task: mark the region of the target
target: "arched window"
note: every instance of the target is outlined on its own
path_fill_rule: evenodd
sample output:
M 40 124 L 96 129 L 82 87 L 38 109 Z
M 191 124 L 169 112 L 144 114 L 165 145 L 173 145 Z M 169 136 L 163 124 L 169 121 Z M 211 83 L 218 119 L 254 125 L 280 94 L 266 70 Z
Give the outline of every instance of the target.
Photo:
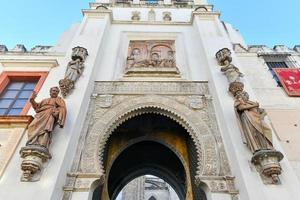
M 152 196 L 148 199 L 151 200 L 158 200 L 154 197 Z

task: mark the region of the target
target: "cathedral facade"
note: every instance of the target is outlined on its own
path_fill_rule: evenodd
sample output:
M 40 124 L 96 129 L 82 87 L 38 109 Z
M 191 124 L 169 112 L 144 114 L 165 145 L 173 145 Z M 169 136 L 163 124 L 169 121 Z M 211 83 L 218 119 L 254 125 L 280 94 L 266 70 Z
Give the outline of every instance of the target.
M 300 47 L 296 46 L 292 49 L 280 45 L 273 48 L 246 45 L 238 31 L 220 20 L 220 14 L 205 0 L 184 1 L 96 0 L 88 9 L 82 10 L 83 16 L 81 23 L 73 25 L 63 33 L 55 46 L 37 46 L 29 51 L 21 44 L 10 50 L 4 45 L 0 45 L 0 199 L 11 200 L 17 199 L 74 200 L 115 200 L 122 192 L 124 199 L 151 200 L 168 199 L 195 200 L 294 200 L 300 197 L 300 136 L 300 111 Z M 151 175 L 162 179 L 139 178 Z M 130 191 L 141 190 L 134 197 Z M 129 184 L 133 179 L 137 183 Z

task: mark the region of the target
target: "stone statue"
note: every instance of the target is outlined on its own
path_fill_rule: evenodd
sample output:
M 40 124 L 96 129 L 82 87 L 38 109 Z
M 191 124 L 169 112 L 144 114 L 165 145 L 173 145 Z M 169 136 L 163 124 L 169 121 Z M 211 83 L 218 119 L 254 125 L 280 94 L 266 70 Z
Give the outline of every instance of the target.
M 26 143 L 26 146 L 21 148 L 20 153 L 23 160 L 21 164 L 21 168 L 23 172 L 21 179 L 21 181 L 31 182 L 39 180 L 41 174 L 43 163 L 47 162 L 52 157 L 49 151 L 49 146 L 51 142 L 51 136 L 54 129 L 57 124 L 61 128 L 63 128 L 66 116 L 66 108 L 64 100 L 58 96 L 59 92 L 58 87 L 52 87 L 50 90 L 50 98 L 43 99 L 40 103 L 36 103 L 35 99 L 37 95 L 35 91 L 30 98 L 30 102 L 32 106 L 36 113 L 35 119 L 31 122 L 28 128 L 28 139 Z
M 84 67 L 84 63 L 81 59 L 77 58 L 76 60 L 73 60 L 68 63 L 67 69 L 65 74 L 65 78 L 70 80 L 74 82 L 80 77 L 83 71 Z
M 225 66 L 221 67 L 221 71 L 224 72 L 229 82 L 229 83 L 238 82 L 240 81 L 240 77 L 243 77 L 243 74 L 239 71 L 240 70 L 228 61 L 226 61 L 228 60 L 224 61 Z
M 84 69 L 84 63 L 88 55 L 88 51 L 85 48 L 77 46 L 72 49 L 72 57 L 71 55 L 72 60 L 68 63 L 67 68 L 65 73 L 65 77 L 63 79 L 59 80 L 59 85 L 63 97 L 66 97 L 69 93 L 74 87 L 77 80 L 82 74 Z
M 237 67 L 230 63 L 232 62 L 231 51 L 227 48 L 223 48 L 216 53 L 216 57 L 219 63 L 222 67 L 221 66 L 221 71 L 224 72 L 229 82 L 229 83 L 238 82 L 240 81 L 239 77 L 243 77 L 243 75 L 239 70 Z
M 263 180 L 267 184 L 277 184 L 280 182 L 279 177 L 282 171 L 282 169 L 279 162 L 283 159 L 283 154 L 280 152 L 274 149 L 272 141 L 272 131 L 270 127 L 265 123 L 264 118 L 266 115 L 265 109 L 260 108 L 258 103 L 250 101 L 248 93 L 244 89 L 244 84 L 240 81 L 240 77 L 243 77 L 243 75 L 238 68 L 231 64 L 232 61 L 231 52 L 228 48 L 223 48 L 216 53 L 216 58 L 221 66 L 221 70 L 226 76 L 229 82 L 229 90 L 235 98 L 234 106 L 239 120 L 242 131 L 242 137 L 244 144 L 245 142 L 253 154 L 251 161 L 255 166 L 257 170 L 260 174 Z
M 273 149 L 272 140 L 272 132 L 269 126 L 265 123 L 264 118 L 266 115 L 264 109 L 259 108 L 259 104 L 256 102 L 249 101 L 249 95 L 245 92 L 237 92 L 237 93 L 234 105 L 239 117 L 240 122 L 243 130 L 243 139 L 252 152 L 253 153 L 258 152 L 256 151 L 262 150 Z
M 51 141 L 51 135 L 54 128 L 58 123 L 60 128 L 63 128 L 66 116 L 66 108 L 64 100 L 58 96 L 59 91 L 58 87 L 52 87 L 50 90 L 50 98 L 47 98 L 38 103 L 35 101 L 36 95 L 35 91 L 30 98 L 30 102 L 32 106 L 36 113 L 35 119 L 31 123 L 28 128 L 28 140 L 26 145 L 39 145 L 44 147 L 48 149 L 49 145 Z

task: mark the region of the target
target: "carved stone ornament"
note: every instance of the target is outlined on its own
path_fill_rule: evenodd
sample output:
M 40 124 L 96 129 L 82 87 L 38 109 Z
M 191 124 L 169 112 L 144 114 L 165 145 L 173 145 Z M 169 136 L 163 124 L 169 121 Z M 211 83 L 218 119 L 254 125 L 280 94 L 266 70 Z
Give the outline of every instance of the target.
M 42 170 L 42 166 L 46 161 L 52 157 L 49 151 L 49 146 L 51 142 L 52 132 L 57 124 L 61 129 L 64 125 L 66 114 L 66 108 L 64 100 L 58 96 L 59 92 L 58 87 L 52 87 L 50 90 L 50 98 L 43 99 L 39 104 L 35 100 L 37 94 L 34 91 L 30 98 L 30 102 L 33 108 L 37 113 L 34 120 L 33 120 L 28 127 L 28 139 L 25 147 L 21 148 L 20 153 L 22 159 L 21 168 L 23 173 L 21 181 L 25 181 L 30 182 L 39 180 L 39 175 Z
M 278 184 L 280 180 L 279 179 L 278 175 L 280 175 L 282 170 L 282 169 L 279 163 L 283 158 L 284 157 L 282 153 L 278 151 L 274 150 L 261 150 L 259 151 L 254 153 L 254 154 L 251 161 L 254 165 L 258 166 L 258 169 L 262 175 L 263 175 L 267 178 L 271 178 L 271 182 L 268 183 Z
M 192 108 L 197 110 L 198 109 L 202 109 L 204 106 L 203 101 L 203 97 L 201 96 L 191 96 L 189 99 L 189 106 Z
M 113 95 L 100 95 L 98 96 L 99 100 L 99 106 L 102 108 L 107 108 L 111 107 L 112 103 L 112 101 Z
M 259 107 L 259 103 L 257 102 L 250 101 L 248 93 L 244 89 L 244 84 L 238 79 L 244 75 L 238 70 L 238 68 L 231 64 L 232 60 L 231 53 L 228 48 L 223 48 L 216 53 L 216 57 L 219 63 L 222 67 L 221 70 L 226 76 L 228 80 L 229 84 L 229 90 L 235 99 L 234 106 L 242 132 L 242 137 L 243 141 L 247 146 L 252 153 L 253 153 L 252 162 L 256 167 L 262 178 L 265 183 L 274 184 L 279 183 L 279 179 L 278 175 L 280 175 L 282 170 L 279 163 L 283 158 L 282 153 L 274 149 L 272 141 L 272 130 L 268 124 L 264 120 L 266 113 L 263 109 Z
M 133 10 L 131 19 L 135 21 L 139 21 L 140 19 L 140 12 L 138 11 L 134 11 Z
M 148 20 L 151 21 L 155 21 L 156 19 L 156 14 L 154 10 L 152 8 L 148 13 Z
M 36 145 L 28 145 L 30 146 L 22 147 L 20 151 L 21 158 L 23 158 L 23 160 L 21 164 L 21 169 L 23 172 L 23 174 L 20 180 L 26 182 L 31 181 L 38 181 L 39 177 L 35 176 L 42 170 L 43 163 L 44 163 L 50 159 L 51 159 L 51 155 L 48 150 L 48 149 L 42 146 Z
M 145 40 L 143 41 L 130 41 L 128 50 L 128 54 L 125 71 L 125 76 L 145 76 L 149 75 L 154 76 L 166 76 L 170 77 L 172 76 L 179 77 L 179 71 L 176 66 L 175 41 L 171 40 Z
M 230 82 L 229 89 L 229 90 L 234 97 L 237 93 L 238 92 L 242 92 L 244 89 L 244 84 L 241 82 L 232 82 L 231 84 Z
M 231 63 L 232 61 L 231 53 L 229 49 L 225 48 L 223 49 L 222 49 L 216 53 L 216 57 L 219 63 L 222 67 L 221 66 L 221 71 L 225 74 L 230 84 L 231 83 L 236 82 L 240 82 L 240 77 L 243 77 L 243 75 L 236 66 L 235 66 Z
M 172 21 L 171 12 L 163 12 L 163 20 L 166 21 Z
M 74 87 L 74 81 L 73 81 L 69 79 L 61 79 L 59 82 L 59 86 L 61 90 L 62 96 L 65 97 L 68 95 L 69 91 L 73 89 Z
M 81 47 L 76 47 L 72 49 L 72 53 L 71 57 L 72 59 L 68 64 L 64 79 L 61 79 L 59 82 L 59 86 L 62 92 L 62 96 L 65 97 L 69 94 L 69 93 L 74 87 L 75 83 L 79 77 L 80 77 L 83 72 L 84 68 L 84 63 L 88 55 L 88 51 L 85 48 Z
M 222 65 L 222 66 L 226 64 L 223 62 L 227 61 L 230 62 L 232 61 L 231 52 L 228 48 L 224 48 L 220 50 L 216 53 L 216 57 L 220 65 Z

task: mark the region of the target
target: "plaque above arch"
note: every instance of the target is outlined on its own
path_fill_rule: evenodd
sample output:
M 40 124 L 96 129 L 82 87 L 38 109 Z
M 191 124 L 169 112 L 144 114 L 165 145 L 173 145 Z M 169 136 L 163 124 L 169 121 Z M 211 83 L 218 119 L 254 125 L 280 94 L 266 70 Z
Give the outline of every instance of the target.
M 175 77 L 180 78 L 180 73 L 176 65 L 176 61 L 175 42 L 174 40 L 131 40 L 129 43 L 128 52 L 126 62 L 125 72 L 124 77 Z

